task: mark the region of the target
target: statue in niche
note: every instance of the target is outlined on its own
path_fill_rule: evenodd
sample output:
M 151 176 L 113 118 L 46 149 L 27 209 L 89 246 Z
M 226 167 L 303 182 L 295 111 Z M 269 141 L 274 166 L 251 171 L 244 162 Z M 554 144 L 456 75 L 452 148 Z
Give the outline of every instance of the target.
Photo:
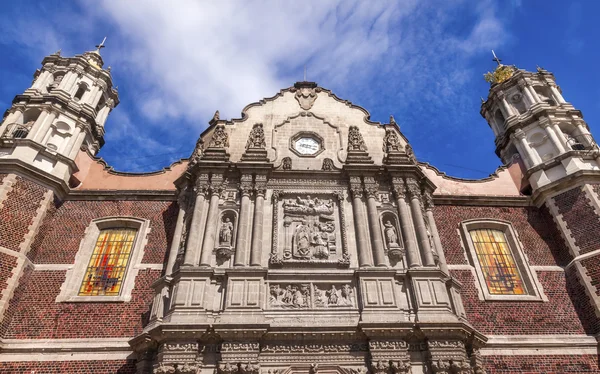
M 387 220 L 384 225 L 384 228 L 385 238 L 388 248 L 394 248 L 399 247 L 398 240 L 398 236 L 397 231 L 393 224 L 392 224 L 390 220 Z
M 248 140 L 246 145 L 246 149 L 262 149 L 266 147 L 265 135 L 262 123 L 256 123 L 253 127 L 249 135 Z
M 309 284 L 302 284 L 298 285 L 294 284 L 290 284 L 283 288 L 278 284 L 270 286 L 269 304 L 272 306 L 281 307 L 304 308 L 310 306 L 310 288 Z
M 287 241 L 284 251 L 284 258 L 288 259 L 293 258 L 303 260 L 317 259 L 324 260 L 328 259 L 331 253 L 336 253 L 336 242 L 335 227 L 333 215 L 334 211 L 333 202 L 331 199 L 325 199 L 317 197 L 313 198 L 308 194 L 305 198 L 299 196 L 295 198 L 286 199 L 283 201 L 284 219 L 284 226 L 289 233 L 286 240 L 291 240 L 291 247 Z
M 289 157 L 284 157 L 282 161 L 282 169 L 285 170 L 291 170 L 292 168 L 292 159 Z
M 232 237 L 233 229 L 233 224 L 230 219 L 231 218 L 226 217 L 223 222 L 222 221 L 221 228 L 219 234 L 219 242 L 221 246 L 231 246 Z

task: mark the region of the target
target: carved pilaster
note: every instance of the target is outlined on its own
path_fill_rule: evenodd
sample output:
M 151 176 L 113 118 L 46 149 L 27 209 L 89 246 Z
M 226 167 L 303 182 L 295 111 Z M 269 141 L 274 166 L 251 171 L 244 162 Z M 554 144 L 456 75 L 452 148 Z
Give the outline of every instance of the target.
M 470 363 L 467 357 L 464 342 L 457 340 L 429 340 L 427 343 L 431 368 L 433 373 L 440 374 L 472 374 L 472 369 Z
M 186 342 L 182 343 L 165 343 L 160 347 L 158 355 L 158 365 L 154 368 L 153 373 L 158 374 L 197 374 L 201 372 L 202 366 L 201 356 L 200 356 L 197 342 Z
M 353 198 L 357 198 L 362 199 L 364 191 L 362 184 L 361 178 L 358 176 L 351 176 L 350 179 L 350 190 L 352 197 Z
M 371 370 L 373 374 L 405 374 L 411 372 L 410 358 L 408 354 L 408 344 L 402 340 L 371 340 L 369 343 L 369 349 L 371 356 Z

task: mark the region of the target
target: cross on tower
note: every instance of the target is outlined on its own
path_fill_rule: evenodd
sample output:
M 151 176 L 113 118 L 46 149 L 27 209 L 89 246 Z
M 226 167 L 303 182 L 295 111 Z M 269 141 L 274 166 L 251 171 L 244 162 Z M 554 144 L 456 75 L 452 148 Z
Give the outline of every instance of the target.
M 105 48 L 104 42 L 105 44 L 106 37 L 104 37 L 103 41 L 98 45 L 96 45 L 97 51 L 95 52 L 100 53 L 101 48 Z
M 497 57 L 493 49 L 492 51 L 493 57 L 494 55 L 493 61 L 496 61 L 499 66 L 501 65 L 501 61 L 503 61 Z

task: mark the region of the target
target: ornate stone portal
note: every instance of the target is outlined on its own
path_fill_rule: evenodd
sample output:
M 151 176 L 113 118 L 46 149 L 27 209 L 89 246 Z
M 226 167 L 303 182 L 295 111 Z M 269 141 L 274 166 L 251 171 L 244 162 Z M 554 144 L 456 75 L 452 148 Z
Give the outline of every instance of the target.
M 248 109 L 241 120 L 225 121 L 216 115 L 201 138 L 185 173 L 177 181 L 181 211 L 180 234 L 173 241 L 177 258 L 174 270 L 153 284 L 156 292 L 148 326 L 131 343 L 139 354 L 138 373 L 269 374 L 347 374 L 466 373 L 479 362 L 473 353 L 485 339 L 465 323 L 459 284 L 450 279 L 432 213 L 432 185 L 421 171 L 395 122 L 381 126 L 367 121 L 363 111 L 330 96 L 310 82 L 302 82 L 272 101 L 274 113 Z M 321 108 L 332 111 L 316 114 L 307 111 Z M 277 108 L 278 99 L 286 102 Z

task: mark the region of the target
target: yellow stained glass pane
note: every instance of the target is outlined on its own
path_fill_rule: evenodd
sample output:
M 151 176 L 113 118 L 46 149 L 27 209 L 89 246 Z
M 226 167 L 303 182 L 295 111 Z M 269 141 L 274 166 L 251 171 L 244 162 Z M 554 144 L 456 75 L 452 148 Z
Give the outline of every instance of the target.
M 98 295 L 115 296 L 119 294 L 137 231 L 134 229 L 122 229 L 106 229 L 101 231 L 98 238 L 79 291 L 79 295 L 84 296 L 94 296 Z
M 525 294 L 525 288 L 519 271 L 503 231 L 486 229 L 469 230 L 469 233 L 474 244 L 478 260 L 481 266 L 488 289 L 491 294 L 503 294 L 518 295 Z

